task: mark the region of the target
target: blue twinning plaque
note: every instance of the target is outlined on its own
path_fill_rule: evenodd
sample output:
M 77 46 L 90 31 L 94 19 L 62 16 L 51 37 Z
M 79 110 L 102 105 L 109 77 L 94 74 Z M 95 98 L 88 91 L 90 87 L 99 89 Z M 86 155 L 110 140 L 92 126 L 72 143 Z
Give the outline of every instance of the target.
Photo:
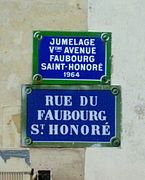
M 22 88 L 22 127 L 23 131 L 22 138 L 22 142 L 23 146 L 37 146 L 60 147 L 75 147 L 94 146 L 97 144 L 104 146 L 120 146 L 120 107 L 121 96 L 120 87 L 116 86 L 107 86 L 103 87 L 99 86 L 71 86 L 59 85 L 51 86 L 53 85 L 46 86 L 24 85 Z
M 33 65 L 33 77 L 34 83 L 45 83 L 43 84 L 53 83 L 57 84 L 57 81 L 64 84 L 64 79 L 66 83 L 76 83 L 76 81 L 80 83 L 86 83 L 90 84 L 90 80 L 95 83 L 109 84 L 110 82 L 111 46 L 111 33 L 106 33 L 84 32 L 55 32 L 36 31 L 34 34 L 34 42 Z

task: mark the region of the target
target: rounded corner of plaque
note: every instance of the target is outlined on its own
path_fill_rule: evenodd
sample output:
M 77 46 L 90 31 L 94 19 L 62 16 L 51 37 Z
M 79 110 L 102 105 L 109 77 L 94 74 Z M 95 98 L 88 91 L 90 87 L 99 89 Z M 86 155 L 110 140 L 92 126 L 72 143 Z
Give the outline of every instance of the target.
M 111 139 L 111 143 L 113 147 L 119 147 L 121 144 L 120 139 L 116 137 L 114 137 Z

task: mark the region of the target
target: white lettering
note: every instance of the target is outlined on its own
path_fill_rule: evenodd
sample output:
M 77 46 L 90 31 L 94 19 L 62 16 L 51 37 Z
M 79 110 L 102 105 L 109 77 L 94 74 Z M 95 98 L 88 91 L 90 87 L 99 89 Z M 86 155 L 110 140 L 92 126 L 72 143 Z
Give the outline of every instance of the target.
M 31 127 L 31 134 L 35 135 L 39 134 L 39 128 L 38 124 L 33 124 Z
M 83 135 L 87 135 L 89 132 L 89 127 L 87 125 L 83 125 L 82 127 L 81 125 L 81 132 Z
M 99 125 L 92 125 L 92 130 L 91 135 L 100 135 L 100 129 Z
M 45 100 L 45 105 L 48 106 L 53 106 L 53 96 L 48 95 L 50 96 L 46 95 L 45 98 L 46 102 Z
M 98 114 L 98 116 L 99 120 L 103 120 L 104 121 L 105 120 L 106 122 L 106 114 L 105 116 L 106 112 L 107 111 L 100 111 Z
M 80 96 L 80 106 L 86 106 L 88 102 L 88 100 L 86 96 Z
M 105 125 L 102 125 L 102 135 L 110 135 L 110 125 L 106 125 L 109 123 L 105 123 Z
M 50 135 L 58 135 L 58 125 L 51 125 L 50 123 L 48 131 Z
M 76 121 L 80 120 L 85 121 L 102 121 L 106 121 L 107 117 L 106 116 L 106 111 L 100 110 L 101 111 L 91 110 L 72 110 L 74 111 L 66 110 L 52 110 L 48 109 L 50 110 L 38 110 L 37 113 L 38 117 L 37 115 L 38 120 L 63 120 L 67 121 L 71 120 Z M 88 99 L 86 99 L 86 96 L 82 96 L 81 102 L 80 106 L 86 106 L 88 103 Z M 58 104 L 57 105 L 58 107 Z
M 53 53 L 54 51 L 54 47 L 50 46 L 49 47 L 50 53 Z
M 47 119 L 51 120 L 54 120 L 53 115 L 51 110 L 48 110 L 46 116 L 45 115 L 45 120 L 49 120 Z
M 69 130 L 67 125 L 61 125 L 60 128 L 60 133 L 63 135 L 69 134 L 68 133 Z
M 75 133 L 77 136 L 79 133 L 79 125 L 70 125 L 70 135 L 73 135 Z
M 54 45 L 55 43 L 55 38 L 52 38 L 52 41 L 50 41 L 50 45 Z
M 37 116 L 38 120 L 42 120 L 43 116 L 44 118 L 45 110 L 38 110 L 38 118 Z

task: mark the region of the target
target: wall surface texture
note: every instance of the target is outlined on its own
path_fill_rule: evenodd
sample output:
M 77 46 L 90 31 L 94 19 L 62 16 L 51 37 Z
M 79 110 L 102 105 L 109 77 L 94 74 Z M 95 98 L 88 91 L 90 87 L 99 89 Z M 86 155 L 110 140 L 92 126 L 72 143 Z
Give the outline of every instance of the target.
M 87 31 L 87 1 L 85 0 L 43 0 L 0 0 L 0 78 L 0 138 L 0 171 L 18 170 L 19 171 L 29 171 L 31 167 L 38 169 L 51 169 L 52 171 L 54 180 L 61 180 L 59 179 L 68 180 L 82 180 L 84 173 L 84 149 L 37 149 L 25 150 L 20 147 L 20 135 L 21 131 L 20 127 L 21 93 L 21 84 L 31 83 L 32 67 L 32 30 L 54 30 Z
M 122 143 L 121 148 L 91 148 L 87 149 L 86 154 L 85 180 L 138 180 L 144 180 L 145 176 L 145 106 L 145 78 L 144 74 L 145 70 L 145 9 L 145 0 L 109 0 L 89 0 L 88 11 L 88 29 L 94 31 L 112 31 L 112 51 L 113 57 L 112 68 L 112 84 L 121 85 L 122 89 Z
M 145 10 L 145 0 L 123 0 L 119 1 L 113 0 L 88 0 L 88 8 L 87 5 L 87 0 L 20 0 L 0 0 L 0 78 L 0 167 L 0 171 L 10 171 L 14 170 L 21 171 L 29 171 L 32 167 L 36 170 L 41 169 L 51 169 L 52 171 L 54 180 L 118 180 L 144 180 L 145 174 L 145 139 L 144 135 L 145 123 L 145 78 L 144 74 L 145 70 Z M 32 67 L 32 30 L 47 30 L 96 31 L 108 31 L 112 32 L 112 52 L 113 56 L 112 63 L 112 84 L 121 85 L 122 89 L 122 141 L 121 148 L 87 148 L 85 153 L 85 149 L 54 149 L 45 148 L 25 149 L 20 147 L 20 137 L 21 131 L 20 127 L 21 95 L 21 84 L 31 83 Z M 87 13 L 88 15 L 88 28 L 87 25 Z

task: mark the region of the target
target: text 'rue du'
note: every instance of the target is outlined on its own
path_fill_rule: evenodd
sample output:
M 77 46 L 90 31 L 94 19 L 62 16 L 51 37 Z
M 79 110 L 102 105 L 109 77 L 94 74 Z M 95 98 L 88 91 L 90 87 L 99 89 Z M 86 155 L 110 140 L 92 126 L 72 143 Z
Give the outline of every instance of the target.
M 48 106 L 71 106 L 73 105 L 72 96 L 64 96 L 60 95 L 62 96 L 57 95 L 53 96 L 49 95 L 46 95 L 45 98 L 45 105 Z M 80 106 L 84 106 L 88 105 L 93 106 L 97 106 L 98 101 L 98 97 L 96 96 L 80 96 L 79 103 Z

